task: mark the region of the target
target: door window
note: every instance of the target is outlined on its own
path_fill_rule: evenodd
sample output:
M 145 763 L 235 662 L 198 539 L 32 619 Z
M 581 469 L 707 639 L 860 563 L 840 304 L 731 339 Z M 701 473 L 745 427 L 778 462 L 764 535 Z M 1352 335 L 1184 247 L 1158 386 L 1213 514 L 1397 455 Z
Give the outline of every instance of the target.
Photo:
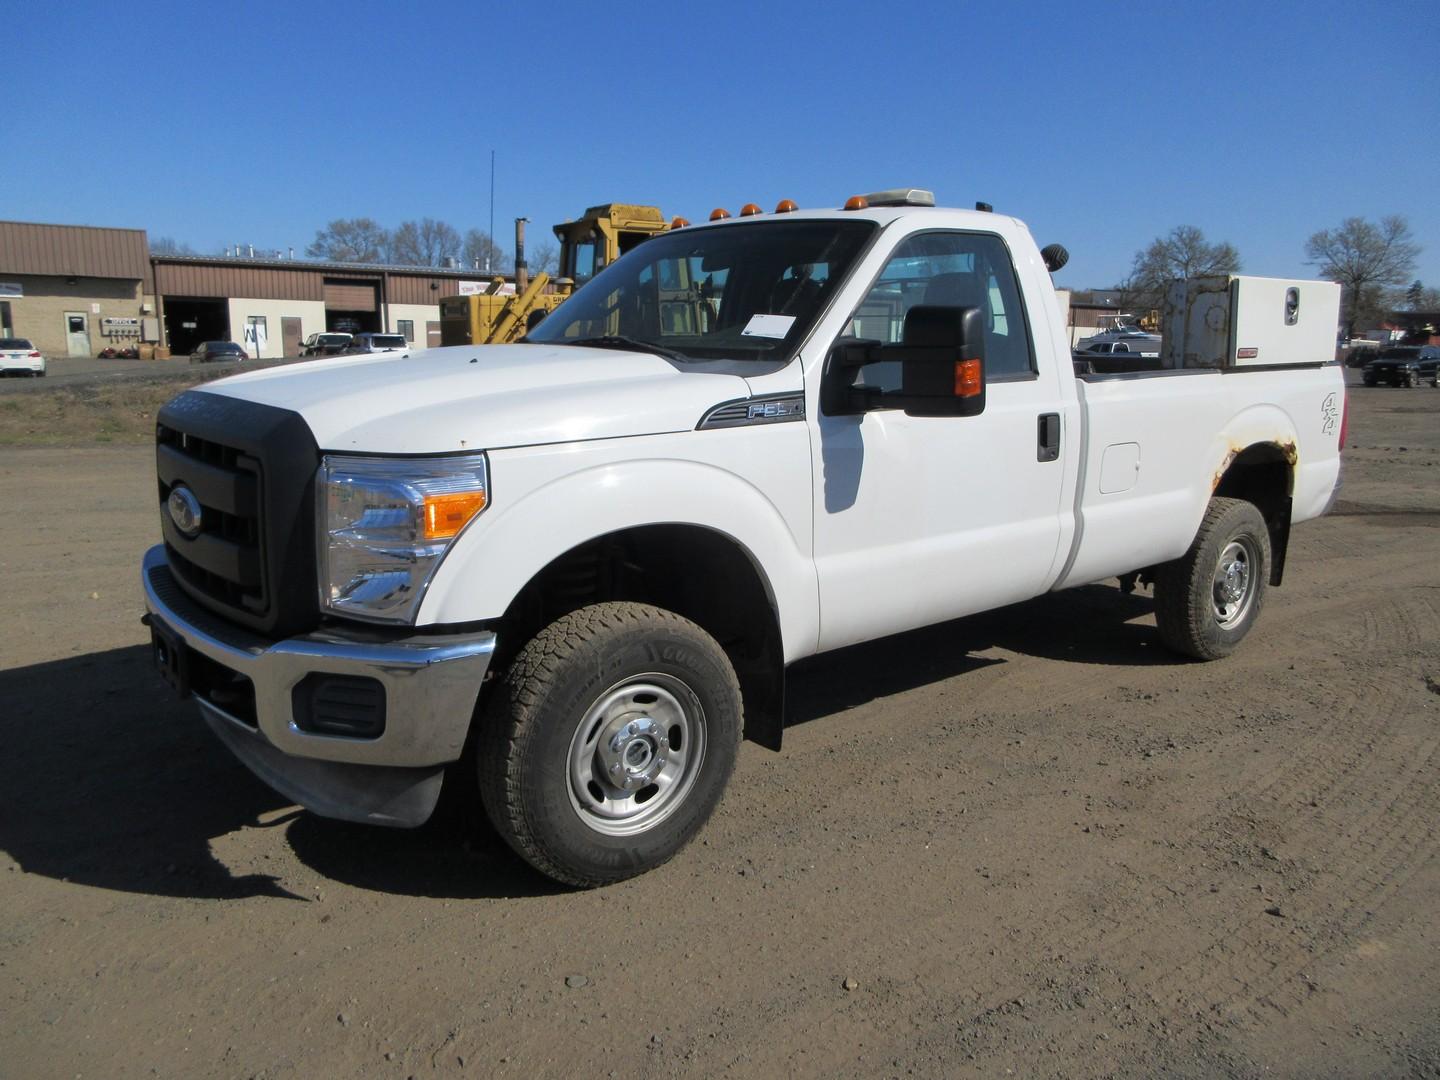
M 896 250 L 851 318 L 849 333 L 855 337 L 902 345 L 906 313 L 918 304 L 980 308 L 984 320 L 987 381 L 1030 376 L 1035 372 L 1033 351 L 1009 252 L 999 237 L 990 234 L 935 232 L 912 235 Z M 861 383 L 888 391 L 900 389 L 899 362 L 891 360 L 867 365 L 861 370 Z

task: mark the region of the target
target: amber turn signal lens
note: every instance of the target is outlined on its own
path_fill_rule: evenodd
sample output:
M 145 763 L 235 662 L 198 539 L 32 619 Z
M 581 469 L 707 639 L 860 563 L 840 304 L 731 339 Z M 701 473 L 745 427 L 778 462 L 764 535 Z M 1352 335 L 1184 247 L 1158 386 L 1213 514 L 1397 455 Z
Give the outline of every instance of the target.
M 710 213 L 709 220 L 714 221 L 726 219 L 731 216 L 728 211 L 722 208 L 716 208 Z
M 486 494 L 479 490 L 445 494 L 427 495 L 424 500 L 424 540 L 446 539 L 454 536 L 486 505 Z
M 844 205 L 843 209 L 848 211 L 864 209 L 868 207 L 868 203 L 864 196 L 858 195 L 849 198 Z
M 963 359 L 955 362 L 954 373 L 954 396 L 964 398 L 977 396 L 982 391 L 982 365 L 978 359 Z
M 755 216 L 761 214 L 762 210 L 757 204 L 751 203 L 747 203 L 740 209 L 740 216 L 743 217 Z
M 687 226 L 691 223 L 686 219 L 677 215 L 672 221 L 670 225 L 670 229 L 679 229 Z
M 799 209 L 797 205 L 794 201 L 785 198 L 778 203 L 774 212 L 778 214 L 793 212 Z

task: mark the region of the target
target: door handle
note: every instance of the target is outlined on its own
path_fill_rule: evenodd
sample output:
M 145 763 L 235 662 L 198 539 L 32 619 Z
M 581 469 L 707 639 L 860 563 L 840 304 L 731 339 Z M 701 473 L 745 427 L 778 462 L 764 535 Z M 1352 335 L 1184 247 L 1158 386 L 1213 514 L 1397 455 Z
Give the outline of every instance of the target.
M 1058 459 L 1060 450 L 1060 416 L 1057 412 L 1039 415 L 1037 426 L 1037 461 L 1042 462 L 1054 461 Z

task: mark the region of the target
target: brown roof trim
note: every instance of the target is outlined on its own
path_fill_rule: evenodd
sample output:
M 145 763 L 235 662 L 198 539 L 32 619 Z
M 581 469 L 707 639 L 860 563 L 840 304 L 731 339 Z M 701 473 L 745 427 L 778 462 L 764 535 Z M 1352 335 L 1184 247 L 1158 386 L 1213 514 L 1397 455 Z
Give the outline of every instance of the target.
M 488 279 L 498 276 L 511 281 L 514 275 L 489 273 L 481 270 L 370 263 L 325 262 L 296 259 L 288 259 L 152 254 L 149 259 L 153 264 L 200 265 L 241 269 L 255 268 L 321 272 L 338 276 L 410 276 L 459 279 Z

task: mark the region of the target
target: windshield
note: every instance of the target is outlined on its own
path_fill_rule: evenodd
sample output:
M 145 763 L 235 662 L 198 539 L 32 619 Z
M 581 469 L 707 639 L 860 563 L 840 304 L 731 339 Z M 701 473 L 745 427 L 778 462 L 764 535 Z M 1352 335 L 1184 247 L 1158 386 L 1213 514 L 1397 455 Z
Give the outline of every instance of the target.
M 527 341 L 556 344 L 602 344 L 646 348 L 687 359 L 735 358 L 775 361 L 791 354 L 848 273 L 876 226 L 867 221 L 771 221 L 669 232 L 655 236 L 613 263 L 567 300 L 527 336 Z
M 401 335 L 371 335 L 370 341 L 374 347 L 398 347 L 403 348 L 407 344 L 405 338 Z

